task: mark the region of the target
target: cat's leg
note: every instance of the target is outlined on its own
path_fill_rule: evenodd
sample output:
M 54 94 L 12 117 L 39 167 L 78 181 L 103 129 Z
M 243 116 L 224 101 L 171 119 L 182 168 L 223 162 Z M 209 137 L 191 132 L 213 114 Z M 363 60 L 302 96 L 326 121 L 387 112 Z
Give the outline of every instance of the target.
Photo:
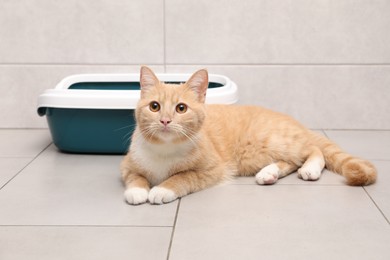
M 217 167 L 214 169 L 210 169 L 202 171 L 190 171 L 182 172 L 172 176 L 157 186 L 154 187 L 150 190 L 148 199 L 151 204 L 157 204 L 168 203 L 186 195 L 215 185 L 221 182 L 226 178 L 225 171 L 224 167 Z
M 148 199 L 148 196 L 150 188 L 149 183 L 145 177 L 141 175 L 132 173 L 128 173 L 130 174 L 122 174 L 122 179 L 126 187 L 126 189 L 124 193 L 125 198 L 128 203 L 132 205 L 136 205 L 145 203 Z
M 136 205 L 141 204 L 147 202 L 149 190 L 150 190 L 150 185 L 148 181 L 142 174 L 142 170 L 137 167 L 137 164 L 135 164 L 130 153 L 128 153 L 121 162 L 120 169 L 122 181 L 126 188 L 125 193 L 124 191 L 124 196 L 126 200 L 129 204 Z
M 256 182 L 261 185 L 267 185 L 276 183 L 276 181 L 280 178 L 284 177 L 293 172 L 298 168 L 295 164 L 282 161 L 277 161 L 279 162 L 273 163 L 261 169 L 259 173 L 256 174 Z
M 319 179 L 321 175 L 321 173 L 325 166 L 325 162 L 324 157 L 321 151 L 318 147 L 313 146 L 311 149 L 310 153 L 305 162 L 302 166 L 298 171 L 298 177 L 304 179 L 302 180 L 314 181 Z

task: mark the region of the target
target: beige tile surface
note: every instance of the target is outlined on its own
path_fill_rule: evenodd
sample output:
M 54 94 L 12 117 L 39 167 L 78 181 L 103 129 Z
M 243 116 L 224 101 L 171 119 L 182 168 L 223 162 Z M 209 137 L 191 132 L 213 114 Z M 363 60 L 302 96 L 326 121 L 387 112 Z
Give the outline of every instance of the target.
M 390 56 L 389 46 L 390 42 L 390 37 L 383 32 L 388 31 L 390 23 L 388 12 L 390 8 L 389 2 L 384 0 L 369 3 L 363 0 L 353 1 L 319 1 L 301 0 L 292 2 L 279 0 L 275 1 L 229 1 L 219 0 L 215 1 L 197 0 L 187 1 L 184 5 L 181 0 L 166 1 L 166 59 L 169 64 L 238 64 L 323 63 L 388 63 Z
M 4 185 L 9 181 L 23 169 L 32 159 L 33 158 L 4 158 L 0 157 L 0 170 L 1 168 L 0 175 L 0 188 Z
M 365 187 L 365 191 L 366 190 L 373 200 L 378 206 L 383 214 L 384 214 L 388 221 L 390 221 L 390 191 L 389 187 L 390 179 L 390 160 L 387 161 L 373 161 L 373 162 L 377 168 L 378 172 L 378 179 L 376 184 Z
M 206 68 L 212 73 L 225 75 L 231 79 L 238 85 L 239 103 L 244 104 L 259 105 L 291 115 L 309 128 L 322 129 L 390 129 L 390 122 L 389 118 L 390 110 L 389 102 L 390 98 L 390 92 L 387 88 L 390 84 L 390 66 L 264 66 L 218 66 L 205 64 L 194 66 L 167 66 L 167 72 L 182 72 L 191 73 L 200 68 Z
M 45 129 L 36 129 L 32 130 L 18 129 L 0 129 L 0 157 L 24 157 L 33 158 L 36 156 L 45 148 L 52 142 L 50 137 L 49 130 Z
M 60 153 L 53 145 L 44 152 L 11 182 L 1 190 L 0 203 L 3 212 L 0 216 L 0 223 L 6 225 L 102 225 L 115 226 L 120 225 L 143 226 L 173 226 L 177 201 L 162 207 L 145 205 L 133 207 L 126 204 L 123 196 L 124 188 L 120 179 L 119 166 L 122 156 L 109 156 L 65 154 Z
M 363 189 L 359 187 L 288 185 L 261 186 L 245 185 L 228 185 L 207 190 L 191 195 L 182 199 L 180 206 L 171 253 L 171 259 L 257 259 L 261 258 L 268 259 L 366 259 L 372 257 L 379 259 L 387 259 L 389 253 L 388 244 L 390 240 L 389 226 Z
M 139 73 L 140 66 L 133 66 L 129 65 L 123 66 L 103 66 L 81 65 L 70 66 L 64 65 L 52 66 L 48 65 L 36 66 L 29 65 L 11 66 L 0 66 L 0 75 L 4 75 L 0 79 L 0 93 L 1 97 L 0 108 L 0 119 L 1 117 L 0 127 L 4 128 L 9 127 L 16 127 L 21 128 L 32 127 L 36 127 L 40 128 L 47 127 L 46 119 L 37 115 L 37 103 L 38 97 L 45 89 L 52 89 L 64 78 L 71 75 L 76 74 L 103 73 Z M 150 66 L 157 72 L 163 72 L 163 66 Z
M 1 143 L 14 143 L 11 158 L 7 144 L 0 146 L 0 166 L 7 171 L 18 171 L 17 175 L 0 188 L 0 253 L 1 259 L 106 259 L 112 257 L 116 259 L 246 259 L 308 259 L 386 259 L 390 258 L 389 199 L 389 159 L 373 160 L 379 171 L 379 177 L 376 184 L 366 187 L 351 187 L 344 184 L 342 177 L 326 171 L 318 182 L 307 182 L 300 180 L 293 174 L 270 186 L 261 186 L 254 184 L 253 178 L 239 178 L 229 184 L 222 185 L 192 194 L 170 204 L 157 206 L 151 205 L 131 206 L 125 203 L 123 196 L 124 189 L 119 177 L 118 165 L 123 156 L 63 154 L 52 145 L 45 149 L 48 131 L 41 131 L 43 138 L 33 139 L 39 130 L 0 130 Z M 342 144 L 352 153 L 366 155 L 374 148 L 379 152 L 373 155 L 387 155 L 388 136 L 380 131 L 343 131 L 343 135 L 337 135 L 337 141 Z M 33 160 L 26 167 L 22 168 L 24 160 Z M 28 142 L 16 142 L 23 135 Z M 2 177 L 10 173 L 0 171 Z
M 28 63 L 81 64 L 127 64 L 150 63 L 154 64 L 163 62 L 164 49 L 163 44 L 164 35 L 163 26 L 163 2 L 156 0 L 144 1 L 140 0 L 132 1 L 119 0 L 114 2 L 108 1 L 96 1 L 92 0 L 82 1 L 73 0 L 57 2 L 43 0 L 35 1 L 24 0 L 20 1 L 3 1 L 0 13 L 0 34 L 3 38 L 0 42 L 0 63 Z
M 166 259 L 171 233 L 171 228 L 165 227 L 128 227 L 124 226 L 118 227 L 52 227 L 48 226 L 38 227 L 25 226 L 17 227 L 8 227 L 2 226 L 0 229 L 0 242 L 2 245 L 2 250 L 1 255 L 2 259 L 39 259 L 43 260 L 60 259 L 68 260 L 91 259 L 101 260 L 112 259 L 148 259 L 153 260 Z
M 328 137 L 335 142 L 342 148 L 346 151 L 356 156 L 372 160 L 390 160 L 390 131 L 358 131 L 326 130 L 325 132 Z
M 291 114 L 310 127 L 334 129 L 390 129 L 388 114 L 389 90 L 390 38 L 388 33 L 390 25 L 389 10 L 389 1 L 383 0 L 368 3 L 363 0 L 352 1 L 348 0 L 322 2 L 302 0 L 292 2 L 280 1 L 250 0 L 245 2 L 234 0 L 198 1 L 190 0 L 183 3 L 177 0 L 163 1 L 154 0 L 144 1 L 79 1 L 73 0 L 54 3 L 44 0 L 30 1 L 4 1 L 0 13 L 0 97 L 0 128 L 37 128 L 46 127 L 45 120 L 35 115 L 36 99 L 43 89 L 54 87 L 57 82 L 71 73 L 139 71 L 139 65 L 159 65 L 162 72 L 169 65 L 180 67 L 184 64 L 197 67 L 208 65 L 223 66 L 213 69 L 232 78 L 245 88 L 240 90 L 242 103 L 259 104 Z

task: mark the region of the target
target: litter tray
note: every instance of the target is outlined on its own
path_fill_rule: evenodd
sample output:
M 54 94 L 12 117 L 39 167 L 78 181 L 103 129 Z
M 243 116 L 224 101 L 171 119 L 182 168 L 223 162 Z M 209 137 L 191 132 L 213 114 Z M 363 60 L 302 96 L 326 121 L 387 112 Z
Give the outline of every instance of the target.
M 64 79 L 53 89 L 46 90 L 38 99 L 38 114 L 42 116 L 46 115 L 47 120 L 53 141 L 57 148 L 64 152 L 77 153 L 118 154 L 126 153 L 130 142 L 130 138 L 135 127 L 134 111 L 140 96 L 139 74 L 82 74 L 70 76 Z M 237 88 L 234 82 L 224 76 L 209 74 L 209 86 L 206 97 L 206 103 L 231 104 L 237 102 Z M 159 79 L 165 82 L 178 84 L 187 81 L 191 74 L 158 74 Z

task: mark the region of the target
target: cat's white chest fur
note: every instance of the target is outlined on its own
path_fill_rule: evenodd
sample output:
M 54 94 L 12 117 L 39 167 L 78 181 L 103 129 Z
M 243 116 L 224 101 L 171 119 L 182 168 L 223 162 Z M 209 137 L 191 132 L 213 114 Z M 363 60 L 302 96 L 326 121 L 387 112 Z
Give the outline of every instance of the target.
M 172 168 L 176 166 L 177 164 L 181 164 L 185 162 L 187 155 L 192 149 L 194 144 L 189 141 L 177 144 L 170 143 L 160 144 L 155 144 L 147 142 L 141 135 L 133 141 L 131 150 L 133 158 L 146 172 L 146 177 L 152 186 L 155 186 L 159 184 L 170 176 Z

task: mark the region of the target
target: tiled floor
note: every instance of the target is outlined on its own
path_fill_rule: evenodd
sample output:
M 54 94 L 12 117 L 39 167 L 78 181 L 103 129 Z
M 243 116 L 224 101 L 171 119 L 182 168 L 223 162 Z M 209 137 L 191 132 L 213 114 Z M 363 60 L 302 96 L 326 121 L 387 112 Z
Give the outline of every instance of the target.
M 178 259 L 360 259 L 390 259 L 390 131 L 323 131 L 350 153 L 373 160 L 379 171 L 378 184 L 366 187 L 351 187 L 344 185 L 342 177 L 326 171 L 318 182 L 303 182 L 294 174 L 282 179 L 274 186 L 257 186 L 252 178 L 240 178 L 229 184 L 216 187 L 190 195 L 170 204 L 158 206 L 151 205 L 131 206 L 125 203 L 122 196 L 123 188 L 119 178 L 118 166 L 122 156 L 74 155 L 61 153 L 52 145 L 48 130 L 0 130 L 0 259 Z

